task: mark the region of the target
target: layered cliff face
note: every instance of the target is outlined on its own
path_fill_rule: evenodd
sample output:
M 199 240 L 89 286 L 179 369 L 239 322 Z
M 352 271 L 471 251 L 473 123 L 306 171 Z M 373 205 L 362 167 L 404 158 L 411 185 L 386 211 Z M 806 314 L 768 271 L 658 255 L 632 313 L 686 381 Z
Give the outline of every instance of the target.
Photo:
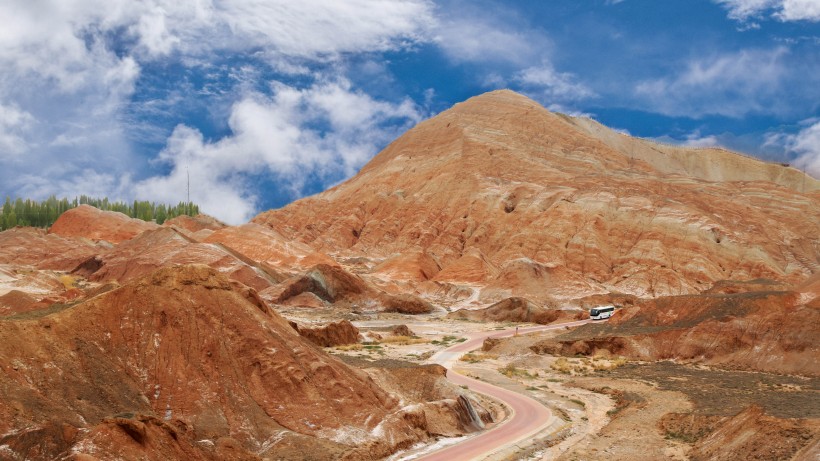
M 498 279 L 527 278 L 526 293 L 508 285 L 506 295 L 544 295 L 568 298 L 615 291 L 649 297 L 700 292 L 719 280 L 766 278 L 796 283 L 820 269 L 820 183 L 792 168 L 766 163 L 719 149 L 689 149 L 659 145 L 619 134 L 591 121 L 551 113 L 533 101 L 509 91 L 496 91 L 468 100 L 419 125 L 395 141 L 350 180 L 323 193 L 257 216 L 253 221 L 335 257 L 371 257 L 379 276 L 398 276 L 416 282 L 431 279 L 442 282 L 491 285 Z M 537 276 L 512 274 L 502 268 L 525 265 L 542 268 Z

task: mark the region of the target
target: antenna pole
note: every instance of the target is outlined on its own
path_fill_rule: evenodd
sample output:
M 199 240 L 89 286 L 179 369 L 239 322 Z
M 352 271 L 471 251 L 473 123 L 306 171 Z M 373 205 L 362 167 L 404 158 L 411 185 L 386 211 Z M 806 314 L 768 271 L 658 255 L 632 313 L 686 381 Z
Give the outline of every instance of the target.
M 186 165 L 187 184 L 187 202 L 190 203 L 190 174 L 187 166 Z

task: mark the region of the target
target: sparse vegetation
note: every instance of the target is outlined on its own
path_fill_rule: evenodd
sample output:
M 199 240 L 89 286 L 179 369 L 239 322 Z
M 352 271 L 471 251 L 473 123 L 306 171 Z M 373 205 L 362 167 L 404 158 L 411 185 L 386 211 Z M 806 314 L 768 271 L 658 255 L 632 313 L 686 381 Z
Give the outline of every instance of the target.
M 522 377 L 520 378 L 533 379 L 539 376 L 536 374 L 530 374 L 527 370 L 516 367 L 511 364 L 509 364 L 504 367 L 498 369 L 499 372 L 509 378 Z
M 560 373 L 567 374 L 571 374 L 572 367 L 567 359 L 563 357 L 560 357 L 554 362 L 550 366 L 550 368 Z
M 429 342 L 427 339 L 418 337 L 402 336 L 389 336 L 381 339 L 381 343 L 385 344 L 400 345 L 425 344 Z
M 76 278 L 70 275 L 66 274 L 59 276 L 59 280 L 63 285 L 66 290 L 77 287 L 76 286 Z
M 586 408 L 586 403 L 578 399 L 570 399 L 570 403 L 571 402 L 581 407 L 582 408 Z
M 598 371 L 606 371 L 614 369 L 622 366 L 628 363 L 628 359 L 624 357 L 620 356 L 613 358 L 607 358 L 595 356 L 592 359 L 590 364 L 593 370 Z
M 562 374 L 575 375 L 585 375 L 593 372 L 602 371 L 608 371 L 613 370 L 626 364 L 629 361 L 624 357 L 607 358 L 607 357 L 596 356 L 591 359 L 586 357 L 569 359 L 564 357 L 560 357 L 553 362 L 550 366 L 551 369 Z
M 458 360 L 471 363 L 476 363 L 481 362 L 485 360 L 497 358 L 497 355 L 484 353 L 471 352 L 463 355 Z
M 358 351 L 363 349 L 364 347 L 362 344 L 358 343 L 353 343 L 355 344 L 342 345 L 338 346 L 337 345 L 335 349 L 339 351 Z
M 433 340 L 429 342 L 433 343 L 431 344 L 448 346 L 454 343 L 459 343 L 463 342 L 467 340 L 466 338 L 460 338 L 456 336 L 449 335 L 445 335 L 441 340 Z

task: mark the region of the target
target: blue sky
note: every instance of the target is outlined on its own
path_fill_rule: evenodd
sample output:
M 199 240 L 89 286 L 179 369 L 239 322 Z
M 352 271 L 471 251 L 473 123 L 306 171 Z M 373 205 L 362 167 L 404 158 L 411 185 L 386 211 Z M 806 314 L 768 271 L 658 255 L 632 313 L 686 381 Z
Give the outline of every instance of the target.
M 175 203 L 185 199 L 187 177 L 191 177 L 191 198 L 208 213 L 233 224 L 246 221 L 256 213 L 326 189 L 351 176 L 389 142 L 414 124 L 474 95 L 504 87 L 527 94 L 552 110 L 589 117 L 633 135 L 693 146 L 720 145 L 769 160 L 789 162 L 820 178 L 820 0 L 345 0 L 188 0 L 5 0 L 0 9 L 0 195 L 40 198 L 83 194 L 129 200 L 136 198 Z

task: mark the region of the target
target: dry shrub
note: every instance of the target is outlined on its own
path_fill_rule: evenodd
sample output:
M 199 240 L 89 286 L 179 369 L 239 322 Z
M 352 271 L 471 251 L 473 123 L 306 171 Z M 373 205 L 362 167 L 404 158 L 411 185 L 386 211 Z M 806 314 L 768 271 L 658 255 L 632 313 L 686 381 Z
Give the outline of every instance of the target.
M 471 363 L 477 363 L 485 360 L 489 360 L 496 359 L 498 356 L 495 354 L 479 353 L 471 352 L 463 355 L 458 360 Z
M 509 364 L 504 367 L 498 369 L 498 371 L 509 378 L 521 377 L 529 379 L 533 379 L 539 375 L 534 375 L 530 374 L 527 370 L 515 367 L 511 364 Z
M 65 289 L 68 290 L 76 287 L 76 278 L 70 275 L 66 274 L 65 275 L 61 275 L 59 278 L 60 283 L 62 283 Z
M 550 368 L 560 373 L 566 374 L 570 374 L 573 367 L 567 359 L 563 357 L 560 357 L 551 364 Z
M 602 358 L 594 357 L 591 365 L 593 370 L 597 371 L 601 371 L 612 370 L 624 365 L 629 361 L 625 357 L 619 356 L 612 358 Z

